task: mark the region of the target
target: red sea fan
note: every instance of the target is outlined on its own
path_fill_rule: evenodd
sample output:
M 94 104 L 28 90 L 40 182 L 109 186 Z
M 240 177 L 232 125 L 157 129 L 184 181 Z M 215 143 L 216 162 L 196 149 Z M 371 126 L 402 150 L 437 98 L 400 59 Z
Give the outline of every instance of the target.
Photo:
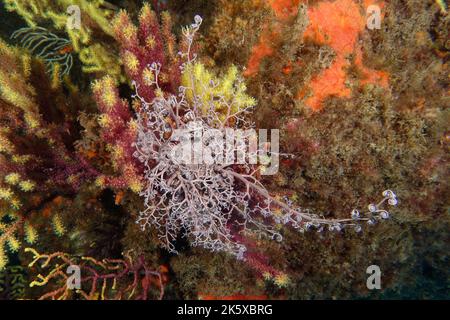
M 140 95 L 148 101 L 154 100 L 159 91 L 174 93 L 178 88 L 180 81 L 180 60 L 177 49 L 175 38 L 171 32 L 172 23 L 169 14 L 163 13 L 161 22 L 147 3 L 142 9 L 139 15 L 139 26 L 134 25 L 125 11 L 119 12 L 113 22 L 114 34 L 120 48 L 120 53 L 127 75 L 139 89 Z M 136 123 L 133 118 L 132 111 L 127 101 L 120 98 L 119 92 L 113 79 L 107 76 L 93 84 L 94 95 L 101 112 L 99 122 L 102 127 L 101 137 L 108 145 L 116 175 L 102 176 L 97 179 L 97 184 L 103 186 L 110 186 L 116 188 L 124 188 L 128 187 L 135 192 L 139 192 L 142 187 L 142 165 L 132 156 L 135 151 L 133 145 L 137 138 Z M 154 75 L 147 66 L 153 63 L 157 63 L 162 66 L 158 81 L 161 85 L 157 90 L 153 85 Z M 139 111 L 139 104 L 133 104 L 134 111 Z

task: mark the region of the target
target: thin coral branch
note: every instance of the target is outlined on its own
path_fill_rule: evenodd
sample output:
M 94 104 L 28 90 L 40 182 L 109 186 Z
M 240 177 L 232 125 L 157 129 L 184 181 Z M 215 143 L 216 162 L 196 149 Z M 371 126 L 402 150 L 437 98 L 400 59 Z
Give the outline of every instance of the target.
M 39 299 L 42 300 L 46 299 L 61 300 L 72 298 L 73 293 L 78 294 L 82 299 L 91 300 L 118 300 L 125 299 L 146 300 L 156 295 L 158 299 L 162 299 L 164 295 L 164 282 L 162 276 L 158 271 L 149 269 L 143 256 L 138 256 L 135 260 L 128 255 L 123 259 L 105 259 L 99 261 L 91 257 L 74 257 L 62 252 L 57 252 L 50 254 L 41 254 L 34 249 L 26 247 L 25 252 L 29 252 L 33 254 L 33 259 L 28 266 L 31 267 L 40 262 L 40 268 L 49 270 L 46 275 L 39 274 L 36 279 L 30 283 L 30 287 L 39 286 L 49 286 L 57 288 L 42 295 Z M 65 272 L 69 266 L 76 266 L 80 268 L 81 276 L 81 288 L 75 290 L 68 286 L 69 275 Z M 129 283 L 129 276 L 133 277 L 133 281 Z M 148 294 L 152 291 L 152 295 Z

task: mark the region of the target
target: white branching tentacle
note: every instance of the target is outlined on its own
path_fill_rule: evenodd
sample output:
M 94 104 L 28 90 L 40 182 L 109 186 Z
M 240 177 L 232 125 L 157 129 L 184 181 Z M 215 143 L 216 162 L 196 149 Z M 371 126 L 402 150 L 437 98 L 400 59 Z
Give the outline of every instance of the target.
M 227 137 L 226 129 L 248 130 L 254 129 L 254 125 L 248 118 L 252 108 L 235 108 L 237 98 L 212 95 L 210 88 L 217 88 L 219 83 L 211 82 L 209 88 L 202 84 L 200 89 L 194 87 L 198 82 L 192 69 L 196 57 L 191 51 L 193 41 L 202 21 L 200 17 L 196 16 L 195 23 L 183 30 L 183 34 L 187 41 L 187 52 L 178 53 L 185 61 L 181 68 L 183 73 L 188 72 L 189 85 L 180 87 L 177 95 L 167 94 L 160 94 L 151 101 L 146 101 L 139 93 L 139 87 L 135 86 L 136 92 L 134 98 L 138 99 L 141 105 L 140 112 L 137 116 L 138 137 L 135 146 L 135 155 L 145 166 L 145 187 L 141 194 L 146 208 L 140 213 L 137 223 L 144 229 L 150 226 L 156 227 L 159 231 L 160 240 L 169 251 L 176 252 L 174 242 L 179 235 L 189 238 L 191 244 L 215 251 L 226 251 L 240 258 L 245 258 L 246 247 L 237 241 L 236 235 L 247 232 L 281 241 L 283 236 L 272 227 L 273 223 L 288 225 L 301 231 L 314 228 L 321 232 L 326 227 L 335 232 L 349 226 L 359 231 L 363 222 L 371 224 L 378 220 L 389 218 L 389 212 L 382 208 L 383 204 L 396 205 L 397 201 L 394 193 L 389 190 L 383 192 L 383 199 L 377 204 L 371 204 L 365 214 L 353 209 L 349 218 L 339 219 L 327 219 L 296 206 L 288 200 L 283 201 L 271 195 L 259 180 L 260 165 L 249 163 L 242 164 L 217 162 L 211 164 L 185 161 L 177 152 L 183 144 L 183 140 L 177 140 L 176 130 L 183 130 L 188 133 L 189 142 L 200 144 L 202 151 L 206 148 L 219 148 L 222 141 L 213 136 L 196 141 L 196 134 L 214 130 L 224 133 L 221 138 Z M 147 67 L 154 74 L 153 83 L 155 89 L 160 89 L 158 82 L 161 65 L 154 63 Z M 243 151 L 240 144 L 231 144 L 222 149 L 225 153 L 236 154 Z M 200 97 L 197 90 L 208 92 L 210 96 L 205 94 Z M 255 154 L 265 151 L 259 146 Z M 224 155 L 216 153 L 213 160 Z

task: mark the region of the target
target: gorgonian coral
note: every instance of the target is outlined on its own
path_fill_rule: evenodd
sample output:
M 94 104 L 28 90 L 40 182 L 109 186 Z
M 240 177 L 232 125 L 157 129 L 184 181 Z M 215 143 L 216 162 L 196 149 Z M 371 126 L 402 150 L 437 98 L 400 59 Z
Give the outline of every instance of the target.
M 174 242 L 180 234 L 189 239 L 193 246 L 200 246 L 213 251 L 223 251 L 233 254 L 239 258 L 246 258 L 246 246 L 238 241 L 240 234 L 255 233 L 281 241 L 282 235 L 274 228 L 272 223 L 288 225 L 303 231 L 315 226 L 319 232 L 326 227 L 335 232 L 352 225 L 359 232 L 361 222 L 372 224 L 377 220 L 389 218 L 389 213 L 380 206 L 387 200 L 391 206 L 396 204 L 395 194 L 389 190 L 383 192 L 383 199 L 377 204 L 370 204 L 367 214 L 360 214 L 358 210 L 353 210 L 350 218 L 338 219 L 328 219 L 295 206 L 289 201 L 284 202 L 270 194 L 260 181 L 260 176 L 267 168 L 250 160 L 258 155 L 260 159 L 279 155 L 277 150 L 264 141 L 258 145 L 251 142 L 250 152 L 245 156 L 246 146 L 238 142 L 238 135 L 253 132 L 254 127 L 248 116 L 255 104 L 254 100 L 245 94 L 245 84 L 237 77 L 224 76 L 227 82 L 220 84 L 217 78 L 210 75 L 206 83 L 200 78 L 207 73 L 191 51 L 195 35 L 203 20 L 197 15 L 193 24 L 183 30 L 186 51 L 179 53 L 184 62 L 180 67 L 183 81 L 177 95 L 163 92 L 160 87 L 161 63 L 155 62 L 146 66 L 151 75 L 151 84 L 158 94 L 150 101 L 143 97 L 139 83 L 135 82 L 137 98 L 140 104 L 137 120 L 138 136 L 135 155 L 145 166 L 145 186 L 141 194 L 145 200 L 145 210 L 141 212 L 137 222 L 145 229 L 148 225 L 157 227 L 161 241 L 169 251 L 176 252 Z M 194 160 L 199 150 L 208 151 L 204 162 Z M 193 162 L 190 149 L 186 152 L 185 147 L 191 143 L 191 135 L 194 143 Z M 234 161 L 235 157 L 243 155 L 248 161 Z M 231 142 L 222 150 L 220 145 L 225 140 Z
M 129 254 L 125 254 L 123 259 L 104 259 L 100 261 L 88 256 L 75 257 L 63 252 L 56 252 L 49 254 L 42 254 L 31 248 L 26 248 L 25 252 L 33 253 L 33 259 L 29 266 L 33 266 L 41 262 L 40 268 L 49 272 L 44 275 L 39 274 L 36 279 L 30 283 L 30 287 L 50 287 L 47 292 L 40 296 L 39 300 L 51 299 L 62 300 L 71 299 L 76 295 L 85 300 L 146 300 L 152 298 L 162 299 L 164 294 L 164 274 L 149 267 L 143 256 L 133 257 Z M 70 266 L 79 268 L 81 274 L 80 283 L 76 284 L 66 272 Z
M 5 248 L 14 253 L 21 247 L 20 235 L 25 234 L 24 240 L 31 244 L 35 242 L 37 237 L 36 224 L 34 212 L 39 210 L 59 195 L 74 194 L 83 183 L 95 177 L 98 173 L 83 157 L 72 149 L 71 145 L 74 140 L 75 122 L 73 111 L 81 108 L 81 101 L 75 92 L 64 94 L 57 69 L 52 70 L 53 76 L 50 80 L 42 64 L 16 47 L 9 46 L 0 39 L 0 213 L 0 271 L 4 268 L 8 260 Z M 58 222 L 58 216 L 53 216 L 53 222 Z M 54 125 L 58 122 L 63 122 L 60 126 Z
M 22 28 L 17 30 L 12 34 L 11 38 L 16 39 L 27 49 L 31 51 L 35 56 L 44 60 L 51 72 L 52 71 L 55 63 L 60 63 L 63 68 L 61 75 L 64 75 L 69 73 L 73 65 L 73 58 L 71 52 L 73 49 L 69 40 L 58 36 L 44 28 L 40 27 L 34 28 Z
M 89 74 L 103 75 L 107 74 L 118 80 L 125 81 L 125 78 L 122 73 L 121 63 L 117 56 L 114 46 L 111 45 L 113 32 L 111 27 L 110 20 L 112 18 L 117 7 L 102 0 L 89 1 L 91 0 L 29 0 L 25 1 L 21 0 L 5 0 L 5 8 L 9 11 L 13 11 L 20 15 L 32 29 L 38 29 L 38 25 L 52 25 L 57 32 L 64 31 L 70 43 L 70 52 L 78 54 L 79 59 L 82 63 L 82 71 Z M 80 23 L 76 26 L 75 21 L 79 18 Z M 59 55 L 65 56 L 54 51 L 55 56 Z M 74 23 L 69 23 L 69 21 L 74 21 Z
M 112 25 L 114 36 L 119 45 L 121 59 L 124 63 L 125 71 L 128 77 L 136 82 L 140 89 L 140 93 L 143 98 L 150 100 L 163 91 L 171 92 L 177 88 L 180 80 L 179 59 L 176 54 L 175 39 L 171 32 L 171 17 L 166 13 L 162 15 L 162 23 L 159 22 L 158 17 L 147 3 L 142 8 L 139 15 L 139 26 L 134 25 L 126 11 L 120 11 L 114 19 Z M 98 119 L 101 129 L 101 137 L 111 155 L 111 160 L 115 175 L 101 175 L 97 180 L 97 184 L 102 187 L 124 188 L 128 187 L 135 192 L 139 192 L 142 187 L 141 179 L 142 171 L 137 160 L 132 156 L 133 152 L 132 143 L 136 138 L 136 126 L 132 111 L 135 106 L 130 107 L 127 101 L 120 98 L 117 82 L 112 76 L 106 76 L 94 82 L 93 86 L 93 92 L 101 113 Z M 160 86 L 157 91 L 152 85 L 153 81 L 153 74 L 146 66 L 152 62 L 157 62 L 164 66 L 159 75 Z

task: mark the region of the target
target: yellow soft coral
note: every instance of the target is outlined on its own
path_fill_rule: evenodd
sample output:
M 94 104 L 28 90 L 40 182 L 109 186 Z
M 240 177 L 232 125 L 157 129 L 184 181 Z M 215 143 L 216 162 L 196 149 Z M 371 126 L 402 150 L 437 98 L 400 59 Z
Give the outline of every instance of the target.
M 32 27 L 36 27 L 41 20 L 51 20 L 57 29 L 61 29 L 67 26 L 67 8 L 72 5 L 77 5 L 80 9 L 81 13 L 89 23 L 81 24 L 81 29 L 66 29 L 72 31 L 71 40 L 77 45 L 81 42 L 87 42 L 90 38 L 93 27 L 100 29 L 106 34 L 111 35 L 111 29 L 109 20 L 114 12 L 105 8 L 103 0 L 5 0 L 5 6 L 8 11 L 14 11 L 24 18 L 27 23 Z
M 238 70 L 236 66 L 231 66 L 223 76 L 219 77 L 207 70 L 202 63 L 197 62 L 186 66 L 187 70 L 182 74 L 182 85 L 187 88 L 186 95 L 192 101 L 195 97 L 200 100 L 203 109 L 202 112 L 206 113 L 208 109 L 214 106 L 217 112 L 223 112 L 223 118 L 226 118 L 225 110 L 219 110 L 224 107 L 224 102 L 217 100 L 223 98 L 227 104 L 231 105 L 231 114 L 247 108 L 252 107 L 257 103 L 254 98 L 246 94 L 246 86 L 239 76 Z
M 284 287 L 285 287 L 289 284 L 290 280 L 288 276 L 289 275 L 283 274 L 285 273 L 281 273 L 277 275 L 276 275 L 274 279 L 274 284 L 281 288 Z
M 138 73 L 139 63 L 139 62 L 136 56 L 131 52 L 127 51 L 124 56 L 124 63 L 132 75 L 136 75 Z
M 0 245 L 0 271 L 1 271 L 5 268 L 8 261 L 6 253 L 3 247 L 3 246 Z
M 14 147 L 12 143 L 3 135 L 0 132 L 0 152 L 11 153 L 14 151 Z
M 137 178 L 133 178 L 128 181 L 130 190 L 138 194 L 142 191 L 143 187 L 142 182 Z
M 33 129 L 37 128 L 41 119 L 39 113 L 39 109 L 35 99 L 36 93 L 33 87 L 27 82 L 30 71 L 30 60 L 27 58 L 21 60 L 22 51 L 15 47 L 10 46 L 1 39 L 0 40 L 0 59 L 3 63 L 0 67 L 0 99 L 9 104 L 20 109 L 24 112 L 24 118 L 29 128 Z M 8 144 L 5 140 L 7 140 L 0 131 L 0 151 L 10 151 Z
M 111 120 L 109 116 L 107 114 L 103 114 L 98 117 L 98 122 L 101 127 L 106 127 L 110 125 L 111 124 Z
M 82 71 L 86 73 L 108 73 L 108 75 L 112 76 L 121 82 L 125 82 L 126 78 L 123 76 L 122 71 L 121 64 L 116 55 L 115 55 L 107 48 L 99 43 L 96 43 L 80 50 L 79 55 L 80 60 L 83 64 Z
M 25 226 L 24 230 L 25 232 L 25 239 L 28 244 L 33 244 L 37 241 L 38 237 L 38 235 L 35 229 L 31 224 L 27 223 Z
M 96 186 L 102 188 L 104 188 L 106 184 L 105 178 L 104 176 L 100 176 L 96 178 L 95 183 Z
M 12 157 L 12 161 L 15 163 L 20 164 L 24 164 L 31 159 L 31 156 L 27 155 L 13 155 Z
M 14 209 L 18 210 L 22 205 L 21 201 L 18 198 L 14 197 L 10 200 L 10 206 Z
M 6 200 L 10 199 L 13 195 L 13 193 L 11 189 L 9 188 L 4 188 L 0 187 L 0 199 Z
M 63 222 L 59 214 L 55 214 L 52 219 L 52 226 L 53 224 L 54 231 L 57 236 L 61 236 L 65 234 L 66 230 L 64 226 Z
M 113 36 L 113 31 L 110 22 L 116 8 L 102 0 L 5 0 L 5 6 L 7 10 L 14 11 L 24 19 L 30 27 L 35 27 L 44 23 L 52 22 L 55 29 L 59 30 L 65 29 L 75 52 L 79 54 L 79 57 L 83 65 L 82 70 L 87 73 L 100 73 L 108 74 L 123 82 L 125 81 L 121 71 L 120 60 L 117 55 L 112 52 L 107 39 Z M 67 14 L 67 8 L 74 5 L 80 8 L 81 20 L 80 28 L 67 28 L 68 15 Z
M 5 180 L 8 184 L 15 185 L 19 183 L 20 181 L 20 175 L 17 173 L 11 173 L 5 176 Z
M 16 238 L 13 236 L 9 236 L 7 240 L 8 245 L 11 252 L 17 252 L 19 249 L 21 245 L 20 241 Z
M 94 93 L 100 95 L 100 97 L 104 105 L 108 108 L 113 108 L 118 102 L 119 98 L 115 92 L 115 81 L 112 77 L 108 76 L 107 76 L 99 80 L 95 81 L 92 86 Z
M 14 75 L 10 75 L 0 69 L 0 93 L 2 98 L 6 101 L 17 107 L 21 108 L 25 110 L 33 108 L 33 104 L 31 100 L 30 102 L 29 96 L 24 95 L 16 89 L 12 87 L 11 82 L 14 78 Z
M 14 252 L 18 251 L 21 245 L 20 241 L 16 238 L 15 234 L 22 222 L 21 220 L 17 220 L 15 216 L 9 215 L 7 216 L 14 221 L 8 224 L 1 223 L 0 226 L 0 271 L 5 268 L 8 262 L 8 257 L 6 251 L 9 249 L 10 252 Z
M 24 181 L 21 181 L 19 184 L 20 189 L 25 192 L 29 192 L 34 190 L 35 186 L 35 185 L 32 181 L 28 180 Z
M 102 96 L 102 99 L 106 106 L 107 106 L 110 108 L 111 108 L 117 103 L 117 99 L 115 94 L 114 91 L 107 88 L 106 87 Z

